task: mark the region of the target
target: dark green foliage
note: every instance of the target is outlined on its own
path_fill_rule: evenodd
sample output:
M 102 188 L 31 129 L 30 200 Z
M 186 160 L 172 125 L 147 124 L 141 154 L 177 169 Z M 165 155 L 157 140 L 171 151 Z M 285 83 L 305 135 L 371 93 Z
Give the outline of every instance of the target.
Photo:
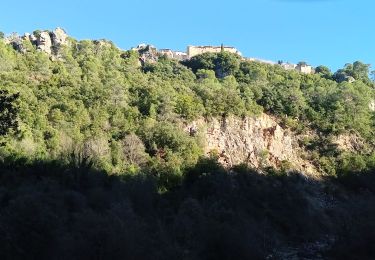
M 333 77 L 336 81 L 341 82 L 347 80 L 348 77 L 352 77 L 355 80 L 359 80 L 363 82 L 368 85 L 372 85 L 372 83 L 369 78 L 369 72 L 370 66 L 369 64 L 365 64 L 359 61 L 357 61 L 352 64 L 350 63 L 346 64 L 344 68 L 337 71 L 333 76 Z
M 259 174 L 244 166 L 238 166 L 229 173 L 218 165 L 214 159 L 200 160 L 180 182 L 180 186 L 162 194 L 158 193 L 155 177 L 143 174 L 119 177 L 88 169 L 82 164 L 78 167 L 53 163 L 43 163 L 25 164 L 20 161 L 0 164 L 0 258 L 6 259 L 149 259 L 263 259 L 270 255 L 281 257 L 283 253 L 314 257 L 322 254 L 337 259 L 372 259 L 375 253 L 372 249 L 375 213 L 371 206 L 375 199 L 373 173 L 362 175 L 347 175 L 330 184 L 327 179 L 320 182 L 310 181 L 297 174 L 281 174 L 269 175 Z M 309 249 L 309 242 L 321 241 L 323 248 Z M 323 208 L 320 203 L 330 205 Z
M 315 73 L 319 74 L 322 77 L 326 79 L 332 79 L 332 73 L 328 67 L 322 65 L 315 68 Z
M 18 110 L 16 102 L 19 96 L 19 94 L 9 94 L 9 92 L 5 90 L 0 90 L 0 136 L 3 135 L 7 134 L 11 129 L 16 130 L 18 125 L 17 116 Z
M 340 228 L 337 237 L 337 239 L 329 253 L 328 256 L 337 259 L 373 259 L 375 256 L 375 251 L 371 242 L 375 237 L 375 210 L 373 206 L 375 202 L 375 174 L 373 169 L 365 172 L 353 172 L 342 175 L 338 180 L 346 189 L 347 193 L 341 195 L 352 198 L 344 201 L 339 201 L 339 206 L 343 209 L 339 224 Z
M 195 73 L 201 69 L 209 70 L 213 70 L 218 78 L 223 78 L 230 75 L 234 75 L 238 71 L 240 64 L 240 56 L 226 52 L 221 52 L 219 53 L 206 53 L 192 57 L 190 60 L 183 62 L 183 64 L 192 69 Z
M 37 37 L 39 37 L 42 32 L 41 30 L 35 30 L 34 32 L 33 30 L 33 35 Z

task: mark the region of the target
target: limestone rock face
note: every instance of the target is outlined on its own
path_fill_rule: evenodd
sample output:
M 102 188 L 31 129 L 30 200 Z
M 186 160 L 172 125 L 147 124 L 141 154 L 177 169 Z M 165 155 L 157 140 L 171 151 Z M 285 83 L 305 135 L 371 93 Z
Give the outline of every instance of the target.
M 153 63 L 157 62 L 158 58 L 158 53 L 156 47 L 152 45 L 146 44 L 141 44 L 136 47 L 131 49 L 138 52 L 139 53 L 140 61 L 142 64 L 142 65 L 146 62 Z
M 52 42 L 49 33 L 46 31 L 44 31 L 35 37 L 37 38 L 36 42 L 38 51 L 39 50 L 46 52 L 46 53 L 51 54 L 51 52 Z
M 342 135 L 335 136 L 332 141 L 332 143 L 336 145 L 339 150 L 344 151 L 355 152 L 357 153 L 362 151 L 363 152 L 371 152 L 369 151 L 365 151 L 367 150 L 365 146 L 365 141 L 363 138 L 356 134 L 340 134 Z
M 375 100 L 373 99 L 372 99 L 369 104 L 369 108 L 371 112 L 375 112 Z
M 244 163 L 252 167 L 257 168 L 271 166 L 278 169 L 287 163 L 293 169 L 309 175 L 317 173 L 315 167 L 301 158 L 301 149 L 298 145 L 297 140 L 290 131 L 284 129 L 274 120 L 265 113 L 258 117 L 247 117 L 243 119 L 235 117 L 230 117 L 218 119 L 214 118 L 208 121 L 201 119 L 193 122 L 186 127 L 186 131 L 190 132 L 190 134 L 202 134 L 205 146 L 205 153 L 209 154 L 213 151 L 219 155 L 219 162 L 228 167 Z
M 25 33 L 24 39 L 26 39 L 24 40 L 28 39 L 30 40 L 32 44 L 36 44 L 37 41 L 37 37 L 33 34 Z
M 22 53 L 26 53 L 27 51 L 23 43 L 23 40 L 24 38 L 20 36 L 16 33 L 12 33 L 12 34 L 4 38 L 4 43 L 7 44 L 11 45 L 14 49 Z
M 67 44 L 67 37 L 68 37 L 66 33 L 62 28 L 58 27 L 51 33 L 51 37 L 52 43 L 54 46 L 59 46 Z
M 24 45 L 22 40 L 18 39 L 19 40 L 12 41 L 11 44 L 13 48 L 21 53 L 26 53 L 27 51 L 27 50 Z
M 6 38 L 5 41 L 7 44 L 11 44 L 17 51 L 24 53 L 28 51 L 25 47 L 24 42 L 29 41 L 39 50 L 44 52 L 50 55 L 54 58 L 58 57 L 61 46 L 69 44 L 67 40 L 68 36 L 64 30 L 58 27 L 51 32 L 47 31 L 39 31 L 32 34 L 26 32 L 23 36 L 19 36 L 14 34 Z

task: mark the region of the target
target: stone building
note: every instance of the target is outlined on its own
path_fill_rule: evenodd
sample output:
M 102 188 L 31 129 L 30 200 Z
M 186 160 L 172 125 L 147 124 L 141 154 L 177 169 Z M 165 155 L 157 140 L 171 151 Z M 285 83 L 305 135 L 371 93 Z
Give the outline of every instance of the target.
M 158 51 L 161 56 L 165 55 L 167 57 L 171 59 L 173 58 L 173 51 L 170 49 L 159 49 L 159 51 Z
M 187 49 L 187 54 L 189 58 L 193 57 L 200 54 L 207 53 L 219 53 L 223 50 L 227 52 L 233 53 L 242 56 L 242 55 L 236 48 L 227 46 L 188 46 Z
M 297 66 L 296 64 L 288 63 L 281 62 L 283 63 L 278 63 L 280 66 L 286 70 L 295 70 Z
M 177 59 L 178 60 L 185 60 L 189 58 L 187 53 L 185 52 L 175 51 L 173 54 L 173 58 Z
M 309 74 L 313 74 L 315 72 L 313 67 L 304 62 L 299 62 L 298 64 L 294 64 L 292 63 L 279 61 L 277 64 L 281 66 L 283 69 L 288 70 L 295 70 L 301 73 Z
M 188 57 L 187 53 L 184 52 L 174 51 L 170 49 L 160 49 L 158 52 L 160 56 L 164 55 L 171 59 L 181 60 L 185 60 L 189 58 Z
M 312 66 L 305 64 L 307 63 L 301 62 L 297 64 L 295 68 L 298 71 L 302 73 L 309 74 L 315 73 L 314 72 L 314 70 Z

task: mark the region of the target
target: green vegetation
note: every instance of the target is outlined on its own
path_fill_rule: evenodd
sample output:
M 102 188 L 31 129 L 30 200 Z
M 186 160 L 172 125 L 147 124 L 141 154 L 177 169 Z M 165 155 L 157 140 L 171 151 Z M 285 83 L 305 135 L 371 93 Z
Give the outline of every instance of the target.
M 199 55 L 182 63 L 162 57 L 155 63 L 140 64 L 137 52 L 120 50 L 108 41 L 76 41 L 70 38 L 70 44 L 58 50 L 60 56 L 52 61 L 47 54 L 37 51 L 28 40 L 23 42 L 24 53 L 19 53 L 0 39 L 0 259 L 52 259 L 58 256 L 62 259 L 262 259 L 292 245 L 301 248 L 324 237 L 332 238 L 323 253 L 328 257 L 344 259 L 372 259 L 375 254 L 369 242 L 375 238 L 375 213 L 372 206 L 375 201 L 374 178 L 375 155 L 374 150 L 374 112 L 368 107 L 375 98 L 374 83 L 369 77 L 369 66 L 357 61 L 334 73 L 320 65 L 312 75 L 285 70 L 281 66 L 243 60 L 239 56 L 225 52 Z M 291 171 L 291 162 L 283 160 L 279 169 L 263 169 L 263 176 L 241 164 L 228 171 L 219 166 L 214 156 L 204 159 L 200 136 L 183 131 L 184 124 L 198 118 L 235 116 L 242 117 L 259 115 L 263 112 L 273 115 L 283 127 L 291 129 L 300 139 L 300 146 L 306 150 L 305 157 L 317 168 L 330 176 L 319 182 L 308 180 Z M 346 151 L 339 150 L 332 140 L 339 135 L 354 136 L 358 142 Z M 257 152 L 265 158 L 267 150 Z
M 76 41 L 72 40 L 71 45 L 60 50 L 61 59 L 52 62 L 46 54 L 39 52 L 28 42 L 22 43 L 27 50 L 26 54 L 20 54 L 4 43 L 0 42 L 0 77 L 2 89 L 19 95 L 19 132 L 8 137 L 7 146 L 1 149 L 2 156 L 26 157 L 30 160 L 68 160 L 67 156 L 73 152 L 94 160 L 97 168 L 113 173 L 120 173 L 143 168 L 135 163 L 123 162 L 123 142 L 126 136 L 134 134 L 140 138 L 150 156 L 145 166 L 148 170 L 156 165 L 173 163 L 179 173 L 193 164 L 201 154 L 198 148 L 187 151 L 170 141 L 155 142 L 148 129 L 158 129 L 159 124 L 174 125 L 163 130 L 166 137 L 170 136 L 169 131 L 179 135 L 180 143 L 194 143 L 198 145 L 196 138 L 184 134 L 178 126 L 184 122 L 203 117 L 234 115 L 238 116 L 257 115 L 263 111 L 277 116 L 282 124 L 302 133 L 311 130 L 326 136 L 350 133 L 355 133 L 369 141 L 373 139 L 373 114 L 369 109 L 369 103 L 374 97 L 373 82 L 368 78 L 369 66 L 356 61 L 333 74 L 324 66 L 317 67 L 317 74 L 309 75 L 301 74 L 295 71 L 287 71 L 277 66 L 241 60 L 239 56 L 224 52 L 216 54 L 208 53 L 196 56 L 182 64 L 163 57 L 156 63 L 147 63 L 140 68 L 136 51 L 122 52 L 109 42 Z M 356 80 L 352 83 L 340 80 L 348 76 Z M 169 156 L 155 156 L 160 152 Z
M 243 166 L 238 166 L 229 173 L 214 160 L 202 159 L 194 167 L 189 169 L 179 185 L 163 193 L 158 192 L 158 177 L 144 174 L 115 176 L 93 170 L 84 162 L 74 165 L 62 165 L 55 162 L 26 164 L 11 162 L 0 164 L 0 197 L 1 201 L 0 228 L 0 259 L 7 259 L 177 259 L 265 259 L 271 255 L 278 259 L 286 255 L 306 258 L 320 255 L 327 259 L 373 259 L 375 254 L 373 245 L 375 225 L 375 178 L 373 173 L 349 174 L 337 180 L 313 181 L 292 173 L 259 174 Z M 318 240 L 320 244 L 314 247 Z
M 0 136 L 5 135 L 11 130 L 16 130 L 18 126 L 17 115 L 17 109 L 15 103 L 16 99 L 18 98 L 18 94 L 9 95 L 9 93 L 5 90 L 0 90 Z

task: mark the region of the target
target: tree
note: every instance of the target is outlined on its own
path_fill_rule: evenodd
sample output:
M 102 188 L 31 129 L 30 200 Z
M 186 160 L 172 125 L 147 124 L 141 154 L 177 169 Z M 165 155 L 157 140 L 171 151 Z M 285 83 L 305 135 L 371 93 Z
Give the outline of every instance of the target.
M 370 72 L 371 78 L 372 81 L 375 82 L 375 70 L 374 70 Z
M 352 76 L 356 79 L 364 80 L 368 80 L 369 71 L 370 67 L 370 64 L 365 64 L 359 61 L 357 61 L 353 63 Z
M 19 94 L 11 94 L 6 90 L 0 90 L 0 135 L 5 135 L 12 129 L 17 129 L 18 125 L 17 117 L 18 109 L 15 103 L 19 96 Z
M 317 67 L 316 66 L 315 73 L 320 75 L 322 77 L 327 79 L 331 79 L 332 77 L 332 73 L 328 67 L 321 65 Z
M 136 135 L 132 133 L 128 135 L 122 140 L 123 152 L 124 159 L 129 163 L 133 165 L 141 166 L 145 164 L 146 163 L 148 159 L 148 155 L 145 151 L 145 147 L 141 139 Z
M 334 79 L 338 82 L 348 81 L 348 78 L 351 77 L 355 79 L 356 80 L 360 80 L 367 84 L 367 85 L 371 85 L 371 81 L 369 78 L 370 66 L 369 64 L 365 64 L 359 61 L 357 61 L 352 64 L 350 63 L 345 64 L 344 68 L 343 69 L 339 69 L 333 76 Z
M 219 78 L 223 78 L 227 76 L 232 75 L 239 70 L 240 63 L 240 59 L 238 55 L 232 54 L 228 52 L 222 52 L 217 54 L 215 59 L 214 61 L 215 67 L 214 69 L 217 77 Z
M 209 70 L 214 70 L 217 78 L 223 78 L 230 75 L 234 75 L 239 70 L 241 58 L 238 55 L 223 51 L 219 53 L 204 53 L 193 57 L 189 60 L 182 63 L 192 69 L 195 74 L 199 69 Z
M 3 32 L 0 31 L 0 39 L 4 39 L 5 36 Z

